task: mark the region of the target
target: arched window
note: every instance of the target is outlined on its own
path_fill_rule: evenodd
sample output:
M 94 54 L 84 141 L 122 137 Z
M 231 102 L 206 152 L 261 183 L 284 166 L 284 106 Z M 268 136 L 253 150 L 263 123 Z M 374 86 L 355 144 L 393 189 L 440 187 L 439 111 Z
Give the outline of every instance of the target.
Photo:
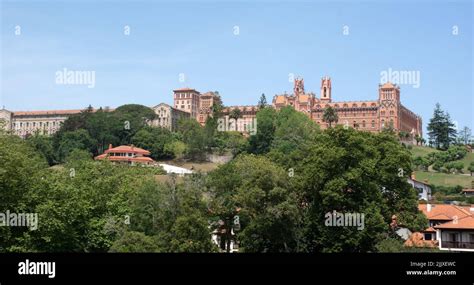
M 364 119 L 362 122 L 362 127 L 365 128 L 366 127 L 366 123 Z

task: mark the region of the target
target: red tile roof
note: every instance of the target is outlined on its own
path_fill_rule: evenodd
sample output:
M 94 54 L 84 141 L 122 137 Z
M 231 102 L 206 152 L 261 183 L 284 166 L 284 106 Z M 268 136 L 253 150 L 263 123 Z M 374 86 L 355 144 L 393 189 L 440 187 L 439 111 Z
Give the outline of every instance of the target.
M 431 209 L 428 213 L 427 208 L 427 204 L 419 204 L 418 206 L 419 210 L 423 212 L 429 220 L 453 220 L 455 216 L 459 219 L 473 214 L 469 211 L 469 207 L 464 207 L 455 205 L 441 204 L 431 204 Z
M 453 221 L 441 224 L 442 225 L 435 226 L 436 229 L 470 229 L 474 230 L 474 217 L 472 216 L 467 216 L 457 220 L 453 220 Z
M 128 146 L 124 145 L 113 148 L 111 144 L 108 149 L 102 154 L 95 157 L 94 159 L 97 160 L 107 159 L 111 161 L 124 162 L 139 162 L 144 163 L 153 162 L 155 161 L 151 158 L 143 156 L 141 155 L 150 155 L 150 152 L 141 148 L 136 147 L 132 145 L 133 146 Z M 128 153 L 132 153 L 136 155 L 132 156 L 113 156 L 109 154 L 115 154 Z
M 66 115 L 77 114 L 83 111 L 84 110 L 75 109 L 77 110 L 57 110 L 37 111 L 17 111 L 13 112 L 13 115 L 16 116 L 38 115 Z
M 198 93 L 200 92 L 198 92 L 194 89 L 186 87 L 184 88 L 180 88 L 173 90 L 174 92 L 189 91 L 193 91 Z
M 432 227 L 430 227 L 422 231 L 424 233 L 429 233 L 436 232 L 436 230 Z
M 114 148 L 110 148 L 104 151 L 105 154 L 110 153 L 133 153 L 145 155 L 150 155 L 150 152 L 141 148 L 140 148 L 133 146 L 129 146 L 123 145 Z

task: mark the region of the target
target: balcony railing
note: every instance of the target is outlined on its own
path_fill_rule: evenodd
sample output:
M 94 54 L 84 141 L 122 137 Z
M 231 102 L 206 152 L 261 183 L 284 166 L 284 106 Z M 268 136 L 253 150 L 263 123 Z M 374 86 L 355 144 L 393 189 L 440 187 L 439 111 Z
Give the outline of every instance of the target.
M 474 242 L 457 242 L 443 241 L 442 243 L 442 247 L 445 248 L 451 248 L 468 249 L 474 249 Z

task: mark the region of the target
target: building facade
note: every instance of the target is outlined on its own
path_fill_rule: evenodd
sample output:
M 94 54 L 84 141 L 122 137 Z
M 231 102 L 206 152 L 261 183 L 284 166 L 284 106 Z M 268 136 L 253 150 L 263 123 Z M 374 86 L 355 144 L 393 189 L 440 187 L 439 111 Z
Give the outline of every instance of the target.
M 324 110 L 328 107 L 332 107 L 336 112 L 338 116 L 338 120 L 336 124 L 342 125 L 365 131 L 375 132 L 379 132 L 387 127 L 391 127 L 396 131 L 403 131 L 409 133 L 413 139 L 417 135 L 422 136 L 422 118 L 400 104 L 400 87 L 389 82 L 379 86 L 378 95 L 378 99 L 369 101 L 346 101 L 340 102 L 332 100 L 332 86 L 330 77 L 323 77 L 321 81 L 320 99 L 313 93 L 305 93 L 304 80 L 300 78 L 295 79 L 294 84 L 293 94 L 289 95 L 288 94 L 274 95 L 272 103 L 276 110 L 286 106 L 292 106 L 298 111 L 305 113 L 323 129 L 327 128 L 329 124 L 323 120 Z
M 332 106 L 338 116 L 338 121 L 334 123 L 361 130 L 372 132 L 379 132 L 385 128 L 390 127 L 399 132 L 403 131 L 409 134 L 412 141 L 416 135 L 422 136 L 422 118 L 402 105 L 400 98 L 400 88 L 396 85 L 388 83 L 379 86 L 377 99 L 365 101 L 347 101 L 343 102 L 333 101 L 332 94 L 332 83 L 330 77 L 323 77 L 321 81 L 320 97 L 318 98 L 315 93 L 305 91 L 304 81 L 301 77 L 294 79 L 293 94 L 282 94 L 273 96 L 272 107 L 278 110 L 287 106 L 292 106 L 296 110 L 307 115 L 323 129 L 327 128 L 330 124 L 322 119 L 325 109 Z M 179 118 L 195 118 L 202 126 L 212 114 L 214 104 L 223 104 L 218 92 L 207 92 L 203 94 L 192 88 L 173 89 L 173 107 L 163 103 L 151 108 L 157 113 L 158 119 L 151 123 L 175 131 Z M 80 110 L 31 111 L 27 112 L 13 112 L 3 109 L 0 112 L 0 119 L 3 123 L 5 128 L 22 137 L 32 134 L 38 131 L 43 134 L 53 134 L 59 129 L 62 122 L 71 115 L 81 112 Z M 240 116 L 235 120 L 237 131 L 248 132 L 248 127 L 256 125 L 256 114 L 258 110 L 258 106 L 229 106 L 222 109 L 222 118 L 226 121 L 231 121 L 231 110 L 240 109 Z
M 431 187 L 427 182 L 428 181 L 423 182 L 416 179 L 415 174 L 416 173 L 412 173 L 411 177 L 407 178 L 407 181 L 417 192 L 419 200 L 421 200 L 430 201 L 431 199 L 432 192 Z
M 71 115 L 80 113 L 83 110 L 62 110 L 40 111 L 21 111 L 13 112 L 3 109 L 0 112 L 0 120 L 2 120 L 4 125 L 4 129 L 11 131 L 15 134 L 23 138 L 36 133 L 47 135 L 51 135 L 58 131 L 62 123 Z
M 201 125 L 204 125 L 208 118 L 212 113 L 212 107 L 218 103 L 222 104 L 221 98 L 217 92 L 207 92 L 202 94 L 194 89 L 190 88 L 182 88 L 173 90 L 174 108 L 185 112 L 189 113 L 191 118 L 195 118 Z
M 405 244 L 406 246 L 423 247 L 437 247 L 441 250 L 458 251 L 474 251 L 474 205 L 470 206 L 462 206 L 450 204 L 427 204 L 418 204 L 418 210 L 425 215 L 428 221 L 426 229 L 420 232 L 415 232 Z
M 165 103 L 160 103 L 152 108 L 157 116 L 157 118 L 150 123 L 150 125 L 165 128 L 171 131 L 176 131 L 178 127 L 179 120 L 183 119 L 190 118 L 190 113 L 177 109 Z

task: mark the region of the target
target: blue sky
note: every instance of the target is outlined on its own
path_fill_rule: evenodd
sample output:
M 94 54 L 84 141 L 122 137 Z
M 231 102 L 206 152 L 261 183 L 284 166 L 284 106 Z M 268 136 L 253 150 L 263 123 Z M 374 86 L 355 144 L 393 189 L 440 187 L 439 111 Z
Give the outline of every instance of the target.
M 423 118 L 425 129 L 437 101 L 461 127 L 466 125 L 474 130 L 473 23 L 473 5 L 471 1 L 335 1 L 266 1 L 177 1 L 1 1 L 1 89 L 0 104 L 11 110 L 76 109 L 90 105 L 116 107 L 123 104 L 134 103 L 152 106 L 161 102 L 172 103 L 172 89 L 186 86 L 202 91 L 219 91 L 226 105 L 243 104 L 256 104 L 261 94 L 265 93 L 269 102 L 276 93 L 291 92 L 292 86 L 288 79 L 290 73 L 304 77 L 306 90 L 319 94 L 321 76 L 332 77 L 333 101 L 376 100 L 382 71 L 420 71 L 420 88 L 405 84 L 401 85 L 402 103 Z M 95 87 L 55 84 L 56 71 L 64 69 L 95 71 Z M 123 35 L 126 24 L 130 27 L 130 36 Z M 21 26 L 21 35 L 15 35 L 15 26 Z M 179 82 L 179 73 L 184 73 L 185 82 Z M 349 34 L 343 35 L 344 26 L 348 26 Z M 458 34 L 453 36 L 453 26 L 457 26 Z M 234 34 L 237 25 L 240 33 Z

